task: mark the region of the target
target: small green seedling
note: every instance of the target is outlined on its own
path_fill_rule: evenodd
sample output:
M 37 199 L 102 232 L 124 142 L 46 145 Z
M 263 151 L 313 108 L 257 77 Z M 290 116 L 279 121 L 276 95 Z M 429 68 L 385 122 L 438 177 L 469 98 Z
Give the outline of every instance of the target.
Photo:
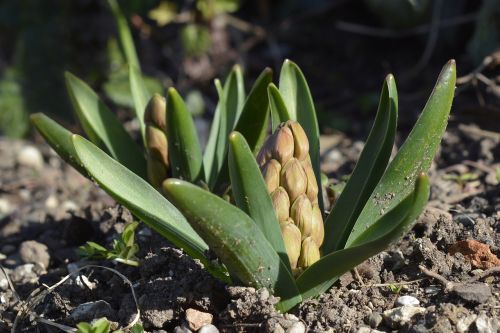
M 85 322 L 81 322 L 77 325 L 77 329 L 76 333 L 109 333 L 111 328 L 111 324 L 107 318 L 103 317 L 94 321 L 91 323 Z M 143 327 L 139 324 L 135 324 L 129 331 L 131 333 L 143 333 L 144 331 Z M 123 333 L 123 330 L 119 329 L 111 332 L 113 333 Z
M 139 226 L 138 222 L 131 222 L 126 225 L 123 231 L 118 238 L 113 241 L 113 245 L 111 251 L 102 246 L 94 242 L 89 241 L 83 246 L 79 248 L 81 255 L 89 259 L 102 259 L 111 260 L 133 266 L 138 266 L 139 264 L 135 255 L 138 252 L 139 248 L 135 241 L 135 229 Z

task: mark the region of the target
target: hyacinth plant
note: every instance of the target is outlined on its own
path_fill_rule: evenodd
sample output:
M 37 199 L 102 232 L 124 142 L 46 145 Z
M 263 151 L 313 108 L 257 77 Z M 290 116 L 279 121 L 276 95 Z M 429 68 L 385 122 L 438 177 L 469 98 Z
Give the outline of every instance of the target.
M 306 80 L 297 65 L 288 60 L 283 63 L 277 86 L 272 83 L 272 70 L 264 69 L 247 95 L 241 68 L 235 65 L 224 82 L 214 81 L 219 98 L 206 147 L 202 149 L 191 114 L 179 93 L 171 86 L 165 97 L 149 93 L 144 83 L 128 28 L 117 6 L 112 6 L 129 66 L 130 87 L 140 131 L 138 140 L 134 140 L 92 89 L 72 74 L 66 73 L 67 90 L 83 129 L 88 139 L 67 130 L 43 114 L 32 115 L 33 125 L 60 156 L 85 176 L 97 183 L 118 202 L 126 207 L 140 220 L 201 263 L 211 274 L 227 283 L 238 283 L 258 288 L 265 287 L 280 298 L 277 308 L 286 312 L 302 301 L 325 292 L 342 274 L 385 249 L 409 229 L 424 208 L 429 196 L 429 181 L 426 175 L 444 133 L 454 94 L 456 75 L 455 62 L 451 61 L 444 66 L 433 90 L 416 124 L 394 158 L 389 162 L 394 143 L 398 111 L 396 83 L 392 75 L 387 76 L 383 85 L 376 117 L 357 165 L 331 211 L 325 213 L 320 182 L 319 130 L 313 101 Z

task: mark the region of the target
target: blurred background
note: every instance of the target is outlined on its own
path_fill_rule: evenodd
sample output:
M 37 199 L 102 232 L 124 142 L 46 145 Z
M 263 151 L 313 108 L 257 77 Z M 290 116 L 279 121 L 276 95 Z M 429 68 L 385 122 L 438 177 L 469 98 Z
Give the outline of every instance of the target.
M 339 131 L 355 137 L 365 138 L 375 114 L 382 81 L 388 73 L 394 73 L 398 85 L 400 104 L 400 130 L 405 131 L 412 125 L 426 100 L 442 66 L 451 58 L 457 59 L 459 81 L 451 119 L 451 126 L 461 123 L 474 123 L 487 130 L 500 132 L 500 0 L 253 0 L 130 0 L 118 2 L 131 31 L 142 69 L 151 91 L 163 91 L 173 84 L 186 99 L 192 113 L 209 124 L 218 97 L 212 80 L 224 77 L 236 62 L 243 66 L 248 88 L 265 66 L 273 68 L 276 79 L 283 60 L 289 57 L 300 66 L 308 80 L 316 105 L 322 133 Z M 123 120 L 129 119 L 132 102 L 128 80 L 128 68 L 117 34 L 117 29 L 109 4 L 115 1 L 91 0 L 0 0 L 0 134 L 18 138 L 30 136 L 29 113 L 45 112 L 78 133 L 64 85 L 63 71 L 70 71 L 91 85 Z

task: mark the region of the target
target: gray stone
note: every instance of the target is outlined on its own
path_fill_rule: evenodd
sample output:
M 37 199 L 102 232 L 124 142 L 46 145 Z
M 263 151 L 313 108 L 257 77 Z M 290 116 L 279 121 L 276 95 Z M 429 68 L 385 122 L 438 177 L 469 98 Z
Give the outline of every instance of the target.
M 105 317 L 107 318 L 114 317 L 114 312 L 109 303 L 103 300 L 99 300 L 94 302 L 88 302 L 80 304 L 74 308 L 70 315 L 70 318 L 77 322 L 84 321 L 90 321 L 95 318 Z
M 211 324 L 208 324 L 203 326 L 199 329 L 198 333 L 219 333 L 219 331 L 216 326 L 215 326 Z
M 400 306 L 409 305 L 414 306 L 418 306 L 420 303 L 418 299 L 412 296 L 406 295 L 402 296 L 400 296 L 396 301 L 396 305 Z
M 30 263 L 37 264 L 46 269 L 48 268 L 50 260 L 50 256 L 48 251 L 48 247 L 46 245 L 33 240 L 28 240 L 30 241 L 25 241 L 20 245 L 19 252 L 20 257 L 23 263 Z
M 466 284 L 458 285 L 453 288 L 454 293 L 458 295 L 461 298 L 466 301 L 478 303 L 483 303 L 487 301 L 492 295 L 491 289 L 489 285 L 484 283 L 472 283 L 470 284 Z
M 371 328 L 375 328 L 379 326 L 383 319 L 382 315 L 380 313 L 376 312 L 372 312 L 369 316 L 368 318 L 368 322 Z
M 183 326 L 176 326 L 173 331 L 173 333 L 192 333 L 192 331 L 188 328 L 186 326 L 182 325 Z
M 469 316 L 463 316 L 465 317 L 459 319 L 456 324 L 456 329 L 458 333 L 464 333 L 469 331 L 469 328 L 472 323 L 476 320 L 477 316 L 478 315 L 473 314 Z
M 497 333 L 500 329 L 500 322 L 498 319 L 492 318 L 487 317 L 484 313 L 481 313 L 477 318 L 475 322 L 475 325 L 478 333 Z
M 286 330 L 286 333 L 305 333 L 306 329 L 305 324 L 299 321 L 292 324 L 292 326 Z
M 411 321 L 411 320 L 415 315 L 425 313 L 426 309 L 422 307 L 419 307 L 407 305 L 405 306 L 398 307 L 388 310 L 384 311 L 383 315 L 385 320 L 386 320 L 387 324 L 394 328 L 405 324 Z

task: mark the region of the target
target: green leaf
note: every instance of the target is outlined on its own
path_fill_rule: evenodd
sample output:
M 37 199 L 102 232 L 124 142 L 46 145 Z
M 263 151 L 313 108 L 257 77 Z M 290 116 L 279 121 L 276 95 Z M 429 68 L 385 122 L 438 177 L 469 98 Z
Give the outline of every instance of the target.
M 311 160 L 318 185 L 321 189 L 321 180 L 319 144 L 320 133 L 314 105 L 308 84 L 300 68 L 293 62 L 289 60 L 285 60 L 281 69 L 279 81 L 279 90 L 288 112 L 291 119 L 299 122 L 306 132 L 309 142 Z M 318 198 L 320 207 L 322 211 L 324 206 L 323 201 L 322 191 L 319 191 Z
M 233 130 L 237 131 L 243 135 L 253 153 L 257 154 L 266 136 L 269 119 L 269 101 L 267 95 L 267 86 L 272 82 L 272 71 L 270 68 L 266 68 L 260 75 L 255 82 L 246 100 L 240 115 Z
M 67 71 L 65 75 L 67 89 L 75 111 L 85 132 L 94 143 L 99 146 L 104 145 L 111 155 L 121 163 L 136 173 L 144 177 L 146 176 L 146 162 L 143 153 L 139 147 L 132 139 L 115 116 L 104 104 L 93 90 L 85 83 Z
M 148 102 L 152 95 L 149 91 L 146 86 L 141 72 L 139 68 L 133 65 L 129 65 L 129 75 L 130 89 L 134 103 L 135 109 L 135 114 L 139 122 L 143 140 L 145 144 L 145 134 L 144 113 Z
M 456 68 L 455 63 L 452 59 L 443 68 L 432 93 L 414 127 L 396 156 L 389 166 L 360 215 L 347 242 L 347 246 L 373 223 L 384 212 L 393 208 L 410 193 L 416 178 L 419 174 L 428 170 L 436 153 L 445 130 L 454 94 L 456 75 Z
M 254 221 L 242 211 L 221 198 L 192 184 L 177 179 L 169 179 L 164 182 L 163 188 L 167 196 L 183 213 L 189 220 L 194 228 L 210 246 L 210 247 L 232 273 L 246 285 L 257 288 L 266 287 L 281 297 L 281 308 L 287 310 L 300 302 L 294 280 L 290 273 Z
M 402 201 L 392 210 L 375 222 L 373 226 L 360 235 L 359 239 L 351 247 L 333 252 L 323 257 L 317 262 L 304 271 L 297 279 L 297 285 L 302 295 L 303 299 L 313 297 L 325 291 L 327 287 L 331 286 L 340 276 L 365 260 L 387 248 L 391 243 L 399 239 L 409 229 L 425 207 L 429 196 L 429 183 L 427 175 L 421 175 L 416 182 L 415 191 Z
M 335 206 L 325 222 L 325 234 L 330 236 L 325 237 L 323 248 L 324 253 L 329 253 L 343 248 L 358 217 L 384 172 L 390 157 L 394 141 L 396 131 L 398 108 L 397 91 L 393 75 L 387 75 L 383 85 L 376 118 L 363 150 L 351 176 L 343 190 Z
M 202 153 L 193 119 L 182 98 L 174 88 L 169 88 L 167 95 L 167 135 L 169 147 L 169 156 L 173 177 L 184 179 L 193 183 L 204 179 Z
M 276 217 L 272 203 L 266 185 L 254 156 L 243 136 L 237 132 L 233 132 L 229 138 L 229 170 L 232 192 L 236 205 L 252 218 L 290 271 L 289 260 L 281 233 L 278 219 Z
M 110 322 L 105 318 L 101 318 L 95 322 L 92 326 L 92 332 L 95 333 L 108 333 L 110 330 Z
M 272 79 L 272 69 L 266 68 L 260 75 L 255 82 L 245 102 L 240 116 L 237 120 L 234 130 L 240 132 L 245 138 L 252 152 L 256 155 L 266 137 L 269 120 L 269 102 L 267 96 L 267 87 Z M 215 184 L 212 188 L 217 188 L 227 183 L 229 179 L 227 160 L 227 151 L 226 149 L 219 173 L 216 178 Z M 225 142 L 227 142 L 227 137 Z
M 139 62 L 132 35 L 126 18 L 123 14 L 117 1 L 115 0 L 108 0 L 108 4 L 112 12 L 118 32 L 120 43 L 126 58 L 128 64 L 133 66 L 140 70 L 140 62 Z
M 272 131 L 273 133 L 280 123 L 285 122 L 291 119 L 287 109 L 286 105 L 280 92 L 276 86 L 272 82 L 268 87 L 268 91 L 269 103 L 271 112 L 272 120 Z
M 125 206 L 138 218 L 175 245 L 181 248 L 189 255 L 201 261 L 209 271 L 221 279 L 225 278 L 220 268 L 215 266 L 207 260 L 204 254 L 208 250 L 208 246 L 191 227 L 182 214 L 155 189 L 143 179 L 139 177 L 119 163 L 111 158 L 96 146 L 78 135 L 73 135 L 73 142 L 78 158 L 87 169 L 93 180 L 97 182 L 101 187 L 119 203 Z
M 203 163 L 205 171 L 206 181 L 210 188 L 213 186 L 214 179 L 217 174 L 219 169 L 218 167 L 217 152 L 220 127 L 221 127 L 221 121 L 222 105 L 225 103 L 222 101 L 223 97 L 223 89 L 219 80 L 217 78 L 214 82 L 218 92 L 219 100 L 217 105 L 215 111 L 211 127 L 209 136 L 205 150 L 203 158 Z
M 77 327 L 77 333 L 92 333 L 92 328 L 90 324 L 86 322 L 81 322 L 76 325 Z
M 64 161 L 65 161 L 86 177 L 89 177 L 85 168 L 83 168 L 77 157 L 76 152 L 73 145 L 72 138 L 73 133 L 67 130 L 52 119 L 41 113 L 35 113 L 30 116 L 31 122 L 48 143 Z

